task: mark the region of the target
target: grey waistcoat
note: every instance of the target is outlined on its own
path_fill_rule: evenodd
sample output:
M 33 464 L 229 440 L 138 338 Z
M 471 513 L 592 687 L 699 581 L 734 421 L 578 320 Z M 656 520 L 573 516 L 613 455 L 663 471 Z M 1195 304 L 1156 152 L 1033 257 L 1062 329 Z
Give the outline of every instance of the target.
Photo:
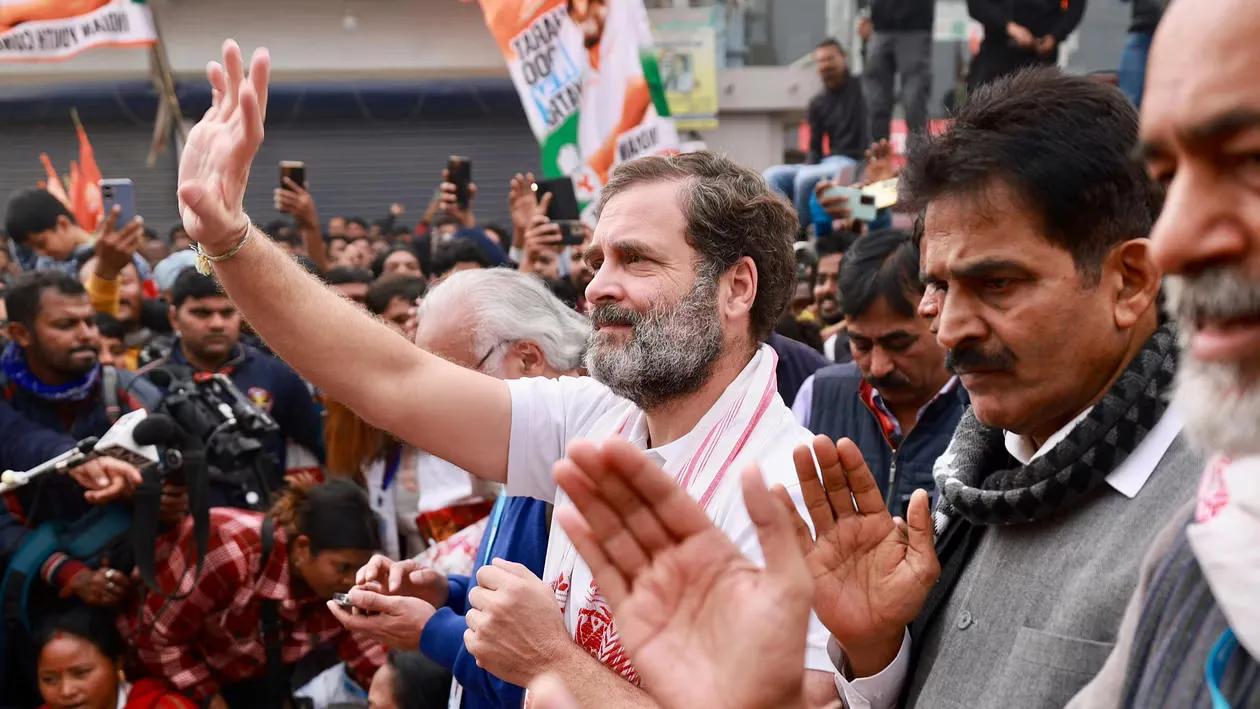
M 1040 522 L 987 528 L 952 592 L 919 637 L 912 638 L 918 659 L 910 673 L 909 706 L 937 707 L 1059 709 L 1099 671 L 1112 648 L 1127 602 L 1137 582 L 1140 564 L 1148 544 L 1182 504 L 1193 496 L 1204 463 L 1179 434 L 1136 497 L 1130 500 L 1106 484 L 1074 510 Z

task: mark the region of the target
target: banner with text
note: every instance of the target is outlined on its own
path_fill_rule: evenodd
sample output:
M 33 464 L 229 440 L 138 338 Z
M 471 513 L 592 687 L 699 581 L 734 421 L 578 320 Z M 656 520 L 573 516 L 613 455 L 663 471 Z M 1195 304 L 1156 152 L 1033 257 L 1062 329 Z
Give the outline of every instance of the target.
M 616 164 L 642 156 L 677 153 L 678 139 L 663 88 L 643 0 L 480 0 L 486 23 L 503 53 L 532 130 L 540 144 L 542 172 L 547 177 L 571 176 L 580 202 L 590 204 Z
M 84 50 L 102 46 L 147 46 L 157 41 L 151 11 L 144 3 L 131 0 L 0 0 L 0 62 L 46 61 L 67 59 Z

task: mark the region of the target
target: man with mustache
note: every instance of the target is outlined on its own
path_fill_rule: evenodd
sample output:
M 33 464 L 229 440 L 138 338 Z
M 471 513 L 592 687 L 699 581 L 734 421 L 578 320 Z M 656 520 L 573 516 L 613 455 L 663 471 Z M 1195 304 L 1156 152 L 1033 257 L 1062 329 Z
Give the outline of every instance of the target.
M 1255 147 L 1260 139 L 1260 93 L 1253 76 L 1260 49 L 1255 45 L 1253 28 L 1260 22 L 1260 6 L 1244 0 L 1220 0 L 1206 3 L 1174 2 L 1156 33 L 1143 103 L 1139 149 L 1150 174 L 1167 192 L 1164 208 L 1153 230 L 1153 258 L 1166 271 L 1169 309 L 1179 325 L 1183 358 L 1174 393 L 1192 443 L 1212 457 L 1203 472 L 1197 500 L 1190 497 L 1151 545 L 1115 648 L 1102 672 L 1072 703 L 1073 708 L 1167 706 L 1195 707 L 1260 706 L 1260 555 L 1260 357 L 1260 201 L 1255 190 Z
M 946 353 L 929 330 L 929 322 L 915 313 L 924 290 L 919 280 L 919 251 L 908 233 L 887 229 L 859 238 L 848 251 L 840 270 L 838 290 L 842 294 L 853 362 L 821 369 L 803 384 L 792 409 L 799 422 L 814 432 L 832 439 L 849 438 L 859 447 L 892 514 L 904 514 L 914 489 L 933 490 L 932 466 L 945 449 L 968 403 L 967 393 L 945 368 Z
M 1149 231 L 1155 204 L 1150 183 L 1127 153 L 1137 134 L 1137 115 L 1118 90 L 1052 69 L 1034 69 L 995 82 L 974 93 L 948 132 L 913 145 L 902 180 L 908 204 L 923 208 L 922 267 L 927 290 L 920 305 L 973 401 L 936 469 L 940 501 L 933 517 L 926 493 L 914 492 L 904 519 L 892 519 L 856 446 L 820 437 L 794 454 L 817 540 L 803 539 L 814 584 L 814 609 L 836 640 L 838 684 L 848 706 L 1062 707 L 1102 666 L 1117 638 L 1126 601 L 1137 583 L 1142 549 L 1190 492 L 1202 461 L 1181 437 L 1179 416 L 1167 406 L 1177 360 L 1175 328 L 1158 317 L 1159 272 L 1150 259 Z M 624 606 L 627 628 L 668 627 L 661 635 L 719 637 L 704 621 L 669 611 L 732 600 L 713 590 L 740 568 L 733 560 L 707 568 L 704 599 L 684 593 L 665 604 L 655 589 L 683 587 L 689 569 L 673 560 L 693 555 L 705 527 L 693 523 L 671 538 L 642 525 L 640 505 L 626 506 L 605 445 L 603 462 L 578 446 L 558 468 L 586 523 L 563 514 L 583 551 L 595 558 L 601 583 L 630 584 L 638 605 Z M 654 687 L 723 672 L 750 686 L 769 686 L 775 679 L 762 664 L 722 644 L 694 665 L 661 663 L 662 643 L 629 642 L 635 660 L 652 669 Z M 1171 671 L 1191 679 L 1204 666 L 1139 638 L 1134 651 L 1154 651 L 1161 664 L 1146 686 L 1161 687 Z M 1246 353 L 1240 324 L 1209 319 L 1204 351 Z M 1200 251 L 1206 264 L 1224 255 L 1221 243 L 1243 248 L 1242 232 L 1224 221 L 1194 222 L 1199 235 L 1215 222 L 1221 231 Z M 609 563 L 610 550 L 636 544 L 651 550 L 649 563 Z M 619 467 L 640 470 L 636 480 L 653 478 L 652 463 L 635 451 L 621 451 Z M 1233 669 L 1224 681 L 1231 689 L 1255 678 Z M 1236 548 L 1235 561 L 1254 574 L 1254 555 Z M 1165 703 L 1157 688 L 1135 707 Z M 793 573 L 784 565 L 766 574 L 785 582 Z M 1180 583 L 1184 566 L 1167 569 L 1170 585 Z M 1250 189 L 1250 164 L 1237 189 Z M 1170 638 L 1178 629 L 1155 627 Z
M 217 100 L 191 134 L 183 155 L 178 193 L 184 225 L 236 305 L 271 346 L 332 398 L 349 406 L 368 422 L 479 477 L 507 482 L 507 493 L 563 502 L 550 471 L 572 439 L 620 437 L 632 442 L 676 477 L 748 559 L 761 560 L 755 528 L 741 501 L 738 471 L 759 460 L 770 479 L 797 487 L 789 462 L 792 446 L 809 438 L 776 394 L 774 353 L 763 343 L 786 306 L 794 283 L 793 239 L 798 227 L 791 206 L 770 192 L 760 176 L 710 152 L 631 161 L 621 166 L 601 193 L 598 225 L 585 257 L 595 275 L 586 290 L 595 329 L 584 362 L 592 378 L 520 379 L 507 382 L 456 365 L 406 342 L 391 330 L 325 289 L 253 228 L 241 208 L 249 167 L 261 143 L 270 60 L 264 49 L 255 53 L 247 79 L 237 44 L 224 45 L 224 67 L 214 63 L 207 71 Z M 478 588 L 470 593 L 466 645 L 481 666 L 505 680 L 523 686 L 545 671 L 558 673 L 592 706 L 638 706 L 649 702 L 619 641 L 608 605 L 566 535 L 553 525 L 543 580 L 517 565 L 497 560 L 478 571 Z M 808 647 L 799 660 L 808 670 L 799 694 L 820 705 L 836 696 L 824 630 L 811 619 Z M 358 587 L 349 593 L 351 603 L 372 597 Z
M 223 373 L 256 406 L 269 414 L 277 423 L 279 432 L 262 441 L 275 460 L 266 480 L 271 490 L 278 490 L 285 482 L 287 440 L 300 445 L 322 461 L 324 451 L 321 412 L 305 382 L 282 361 L 241 341 L 241 315 L 212 279 L 189 268 L 177 277 L 171 291 L 169 319 L 176 336 L 168 355 L 149 364 L 140 374 L 148 377 L 156 370 L 164 370 L 181 381 L 197 374 Z M 211 506 L 254 507 L 266 503 L 261 497 L 251 500 L 248 492 L 237 487 L 212 484 Z
M 839 682 L 853 705 L 889 706 L 901 695 L 908 706 L 1060 707 L 1098 671 L 1115 641 L 1125 603 L 1137 581 L 1141 550 L 1188 493 L 1201 461 L 1179 434 L 1180 420 L 1166 405 L 1177 363 L 1174 328 L 1158 315 L 1159 272 L 1150 259 L 1149 231 L 1157 202 L 1147 178 L 1126 152 L 1137 136 L 1137 115 L 1119 90 L 1048 68 L 1026 70 L 974 92 L 949 131 L 913 145 L 900 181 L 910 204 L 922 208 L 922 268 L 926 291 L 921 307 L 973 403 L 937 466 L 936 552 L 905 547 L 889 561 L 874 542 L 885 537 L 888 511 L 857 509 L 863 532 L 841 523 L 820 538 L 814 552 L 847 548 L 846 564 L 826 563 L 817 570 L 816 609 L 845 653 Z M 906 513 L 911 541 L 925 533 L 925 498 Z M 852 502 L 831 499 L 834 514 L 852 516 Z M 941 574 L 905 573 L 939 559 Z
M 0 397 L 30 425 L 77 440 L 103 436 L 120 415 L 153 404 L 159 398 L 151 385 L 127 371 L 101 366 L 98 359 L 99 338 L 94 311 L 83 286 L 72 277 L 59 271 L 34 271 L 19 277 L 4 295 L 9 320 L 7 331 L 10 341 L 0 357 Z M 121 460 L 101 457 L 68 476 L 48 474 L 4 496 L 9 516 L 32 529 L 48 521 L 72 522 L 90 513 L 93 504 L 128 495 L 141 478 L 137 469 Z M 64 598 L 72 595 L 95 605 L 117 605 L 128 585 L 122 571 L 97 569 L 58 551 L 43 566 L 41 578 Z M 18 449 L 41 448 L 41 456 L 51 444 L 18 429 L 5 428 L 0 434 Z M 13 528 L 9 523 L 0 523 L 7 539 Z

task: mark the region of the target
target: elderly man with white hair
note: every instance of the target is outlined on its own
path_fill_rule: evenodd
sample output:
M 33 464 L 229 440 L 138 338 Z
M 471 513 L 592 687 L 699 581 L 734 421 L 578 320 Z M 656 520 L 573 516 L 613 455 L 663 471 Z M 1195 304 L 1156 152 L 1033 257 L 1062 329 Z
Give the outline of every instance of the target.
M 527 377 L 557 377 L 577 374 L 591 327 L 587 319 L 566 306 L 534 276 L 505 269 L 456 272 L 427 294 L 417 310 L 416 344 L 456 364 L 505 380 Z M 398 612 L 384 611 L 388 624 L 364 624 L 362 616 L 344 615 L 344 624 L 399 649 L 421 649 L 430 659 L 452 673 L 459 687 L 452 696 L 463 695 L 462 707 L 520 706 L 524 690 L 482 670 L 464 645 L 469 592 L 476 587 L 476 569 L 495 559 L 507 560 L 541 575 L 545 561 L 551 505 L 533 498 L 502 496 L 496 500 L 474 562 L 473 576 L 445 576 L 412 560 L 393 564 L 383 596 Z M 438 457 L 419 451 L 417 463 L 422 509 L 453 505 L 472 496 L 485 485 L 467 472 Z M 377 556 L 368 567 L 384 565 L 389 559 Z

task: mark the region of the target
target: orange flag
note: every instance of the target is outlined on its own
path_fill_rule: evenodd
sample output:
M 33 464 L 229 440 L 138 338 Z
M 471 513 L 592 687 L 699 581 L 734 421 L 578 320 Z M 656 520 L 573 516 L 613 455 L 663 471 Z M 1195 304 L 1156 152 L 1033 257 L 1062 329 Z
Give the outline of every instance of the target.
M 101 174 L 96 162 L 93 149 L 76 110 L 71 109 L 72 119 L 75 124 L 79 140 L 79 177 L 77 184 L 73 186 L 71 195 L 72 211 L 78 224 L 87 231 L 93 231 L 96 227 L 102 208 L 102 202 L 99 185 Z
M 46 181 L 43 186 L 51 194 L 66 206 L 68 210 L 71 206 L 71 202 L 63 185 L 60 177 L 56 171 L 49 157 L 46 153 L 40 153 L 40 159 L 46 173 Z

